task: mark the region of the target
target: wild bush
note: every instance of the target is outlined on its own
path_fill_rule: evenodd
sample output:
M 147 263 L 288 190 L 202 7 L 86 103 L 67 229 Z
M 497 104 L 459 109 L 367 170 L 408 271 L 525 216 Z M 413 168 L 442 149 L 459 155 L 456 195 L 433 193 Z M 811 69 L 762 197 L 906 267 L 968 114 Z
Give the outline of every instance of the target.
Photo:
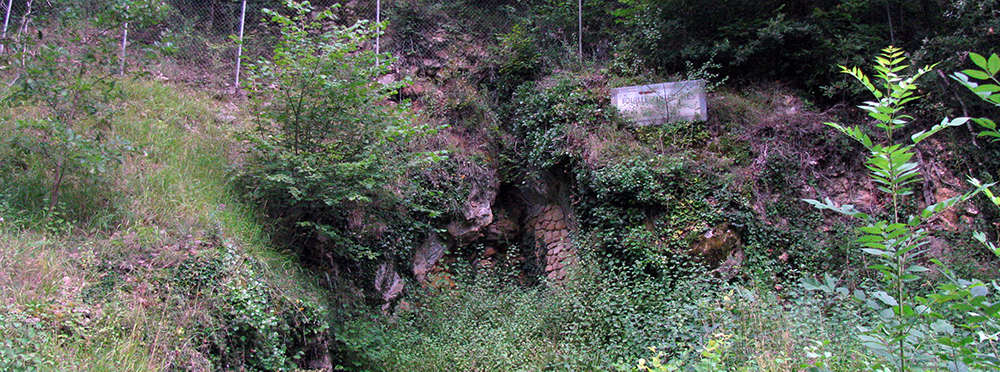
M 828 308 L 826 299 L 726 283 L 708 278 L 689 278 L 680 282 L 597 267 L 598 257 L 586 258 L 583 265 L 574 269 L 574 281 L 555 286 L 524 287 L 501 272 L 466 270 L 450 267 L 450 271 L 466 273 L 452 276 L 457 287 L 443 290 L 425 288 L 411 294 L 389 323 L 382 317 L 364 315 L 355 317 L 336 332 L 338 339 L 357 358 L 344 365 L 355 370 L 411 369 L 432 371 L 460 369 L 593 370 L 633 371 L 652 346 L 667 359 L 676 359 L 680 371 L 701 363 L 708 370 L 785 370 L 799 367 L 815 357 L 801 351 L 823 354 L 828 365 L 839 370 L 851 370 L 863 365 L 852 353 L 859 346 L 851 342 L 852 326 L 860 320 L 856 307 Z M 836 344 L 817 344 L 826 339 L 836 340 Z
M 709 7 L 701 1 L 683 0 L 625 0 L 610 9 L 617 28 L 614 63 L 618 70 L 634 72 L 652 70 L 661 73 L 681 73 L 685 65 L 702 65 L 721 60 L 717 73 L 739 81 L 791 80 L 794 87 L 802 89 L 815 98 L 835 100 L 861 96 L 865 92 L 836 80 L 835 64 L 860 64 L 880 45 L 895 44 L 912 50 L 921 49 L 922 60 L 941 60 L 940 50 L 956 50 L 930 47 L 928 40 L 940 45 L 968 46 L 971 40 L 980 45 L 988 40 L 984 35 L 971 36 L 969 31 L 986 29 L 995 23 L 996 2 L 992 0 L 973 4 L 966 1 L 880 1 L 858 0 L 827 2 L 795 1 L 750 1 L 738 0 L 716 1 Z M 961 36 L 942 36 L 953 32 Z
M 112 102 L 121 95 L 117 84 L 101 66 L 109 60 L 107 49 L 100 45 L 88 45 L 82 52 L 73 50 L 56 40 L 42 40 L 26 37 L 23 46 L 5 60 L 11 73 L 12 87 L 2 98 L 2 104 L 9 110 L 2 124 L 12 135 L 2 139 L 0 152 L 5 158 L 0 165 L 5 171 L 0 177 L 5 190 L 2 195 L 7 205 L 34 220 L 82 220 L 95 209 L 108 204 L 101 198 L 107 191 L 107 174 L 113 172 L 131 147 L 127 142 L 115 136 L 111 123 L 118 110 Z
M 252 257 L 240 253 L 232 242 L 220 242 L 221 246 L 202 255 L 190 257 L 171 270 L 169 280 L 172 293 L 186 297 L 190 302 L 205 301 L 210 305 L 207 315 L 210 321 L 195 325 L 194 335 L 203 343 L 201 347 L 218 368 L 248 368 L 252 370 L 290 370 L 304 365 L 307 352 L 312 350 L 315 342 L 325 336 L 329 326 L 322 300 L 304 302 L 286 295 L 263 277 L 264 265 Z
M 53 364 L 50 357 L 41 352 L 39 345 L 48 343 L 54 336 L 49 330 L 43 329 L 39 319 L 30 317 L 24 313 L 11 308 L 3 308 L 0 314 L 0 330 L 5 336 L 0 343 L 0 369 L 14 371 L 31 370 L 40 366 L 49 366 Z
M 935 312 L 935 295 L 921 296 L 913 287 L 929 269 L 916 263 L 926 252 L 924 246 L 930 233 L 928 221 L 938 213 L 972 197 L 983 187 L 914 211 L 907 207 L 906 198 L 913 194 L 915 185 L 921 178 L 919 165 L 914 159 L 916 145 L 936 133 L 949 127 L 965 125 L 969 118 L 946 119 L 929 129 L 914 133 L 909 139 L 911 143 L 898 142 L 896 134 L 915 119 L 904 112 L 906 104 L 917 100 L 917 79 L 933 70 L 933 66 L 920 68 L 912 75 L 904 75 L 906 58 L 902 50 L 889 46 L 876 59 L 874 80 L 858 68 L 841 67 L 843 71 L 856 79 L 875 99 L 860 106 L 874 120 L 882 138 L 871 135 L 862 126 L 844 126 L 834 123 L 826 124 L 860 143 L 866 150 L 866 163 L 870 176 L 884 196 L 888 211 L 883 217 L 858 211 L 853 205 L 837 205 L 830 201 L 805 200 L 817 208 L 835 211 L 861 221 L 864 225 L 858 228 L 861 251 L 870 256 L 875 262 L 869 267 L 879 273 L 881 280 L 879 287 L 868 292 L 856 291 L 855 296 L 879 316 L 871 327 L 861 327 L 863 344 L 881 358 L 887 367 L 902 371 L 940 365 L 936 355 L 938 351 L 930 341 L 936 337 L 951 334 L 955 330 L 947 318 Z
M 294 14 L 287 16 L 275 11 L 266 11 L 282 33 L 271 58 L 257 60 L 249 65 L 246 86 L 254 104 L 255 127 L 245 135 L 250 142 L 251 160 L 242 173 L 241 181 L 249 197 L 264 205 L 271 214 L 286 221 L 294 238 L 322 246 L 339 257 L 355 260 L 372 259 L 406 246 L 423 230 L 402 201 L 412 192 L 403 178 L 407 171 L 440 159 L 440 152 L 410 152 L 407 144 L 435 128 L 412 125 L 407 103 L 392 102 L 390 97 L 404 82 L 382 84 L 375 79 L 386 73 L 391 60 L 387 54 L 377 56 L 373 51 L 361 49 L 360 44 L 374 36 L 372 25 L 362 21 L 350 26 L 335 26 L 327 22 L 334 16 L 331 9 L 315 12 L 305 3 L 288 2 Z
M 515 90 L 511 100 L 505 108 L 509 115 L 507 128 L 514 136 L 515 143 L 507 144 L 508 150 L 514 152 L 509 156 L 522 166 L 530 168 L 533 172 L 571 166 L 583 158 L 581 149 L 571 134 L 574 128 L 582 128 L 588 131 L 609 127 L 613 128 L 620 123 L 608 105 L 608 99 L 602 96 L 601 92 L 583 78 L 576 77 L 569 74 L 559 74 L 544 84 L 534 81 L 525 82 Z
M 542 70 L 542 62 L 540 58 L 539 47 L 534 35 L 528 32 L 524 25 L 517 24 L 512 27 L 511 31 L 498 36 L 498 44 L 496 53 L 499 57 L 497 73 L 494 84 L 496 85 L 496 95 L 502 99 L 506 99 L 512 95 L 516 89 L 526 82 L 535 79 Z

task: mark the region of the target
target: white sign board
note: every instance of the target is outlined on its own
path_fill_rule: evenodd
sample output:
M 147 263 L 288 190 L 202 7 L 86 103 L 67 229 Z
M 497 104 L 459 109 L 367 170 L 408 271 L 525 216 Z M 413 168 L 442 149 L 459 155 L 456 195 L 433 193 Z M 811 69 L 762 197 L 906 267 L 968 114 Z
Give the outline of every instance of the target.
M 700 121 L 707 120 L 707 106 L 704 80 L 690 80 L 685 81 L 626 87 L 612 89 L 612 103 L 626 118 L 630 118 L 640 125 L 652 125 L 683 121 Z

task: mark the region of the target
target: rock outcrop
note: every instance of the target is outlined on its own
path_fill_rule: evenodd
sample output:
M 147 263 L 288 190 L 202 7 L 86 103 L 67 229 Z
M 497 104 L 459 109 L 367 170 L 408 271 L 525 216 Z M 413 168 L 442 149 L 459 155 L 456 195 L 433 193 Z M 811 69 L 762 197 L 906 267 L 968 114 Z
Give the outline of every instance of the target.
M 375 275 L 374 287 L 384 303 L 381 308 L 384 313 L 388 313 L 392 306 L 392 302 L 402 294 L 405 284 L 402 278 L 391 263 L 382 263 L 378 268 Z
M 423 244 L 414 252 L 413 262 L 413 273 L 418 282 L 425 284 L 429 281 L 427 275 L 434 269 L 436 264 L 444 255 L 447 250 L 447 246 L 440 240 L 436 234 L 430 234 Z
M 488 183 L 484 185 L 477 183 L 473 184 L 472 188 L 462 213 L 462 218 L 454 221 L 449 224 L 447 228 L 449 233 L 455 240 L 458 245 L 465 245 L 483 237 L 483 228 L 489 225 L 493 222 L 493 216 L 492 207 L 497 194 L 498 185 L 496 183 L 495 178 L 490 175 L 490 179 Z
M 742 245 L 740 235 L 727 223 L 723 223 L 711 229 L 705 233 L 691 245 L 691 247 L 688 253 L 695 256 L 711 268 L 716 268 L 725 261 Z

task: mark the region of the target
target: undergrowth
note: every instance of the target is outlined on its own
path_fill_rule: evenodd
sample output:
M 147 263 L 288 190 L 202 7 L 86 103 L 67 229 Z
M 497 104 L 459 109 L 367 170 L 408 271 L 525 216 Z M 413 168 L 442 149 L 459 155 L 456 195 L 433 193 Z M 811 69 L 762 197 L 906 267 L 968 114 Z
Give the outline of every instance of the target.
M 315 299 L 324 298 L 291 257 L 270 248 L 268 234 L 252 209 L 241 203 L 229 184 L 229 171 L 234 145 L 229 133 L 237 123 L 234 117 L 226 119 L 214 106 L 226 105 L 204 96 L 161 83 L 126 78 L 117 81 L 122 96 L 110 102 L 117 113 L 104 130 L 129 142 L 134 149 L 122 159 L 121 165 L 103 175 L 103 191 L 64 192 L 61 203 L 89 205 L 77 218 L 56 218 L 51 214 L 14 213 L 20 205 L 5 203 L 0 226 L 0 304 L 3 308 L 0 328 L 8 336 L 0 346 L 0 369 L 98 370 L 228 369 L 232 368 L 275 369 L 299 365 L 314 336 L 325 331 L 325 305 Z M 19 178 L 5 178 L 6 190 L 46 186 L 41 183 L 22 182 L 30 173 Z M 36 111 L 29 105 L 6 112 L 22 116 Z M 207 276 L 199 276 L 186 269 L 198 265 Z M 104 198 L 107 203 L 89 204 L 95 195 Z M 13 130 L 9 118 L 1 123 L 7 132 Z M 211 291 L 189 291 L 210 285 Z M 25 167 L 36 167 L 33 157 Z M 44 195 L 27 189 L 26 195 Z
M 428 287 L 407 299 L 408 305 L 390 321 L 358 316 L 338 333 L 338 339 L 357 354 L 354 366 L 359 370 L 617 370 L 624 371 L 639 370 L 634 362 L 649 356 L 649 347 L 691 365 L 702 359 L 703 349 L 724 339 L 727 349 L 720 351 L 719 370 L 789 370 L 801 368 L 821 359 L 837 371 L 858 368 L 866 357 L 858 354 L 852 324 L 868 321 L 849 309 L 833 307 L 828 297 L 798 293 L 780 293 L 757 284 L 734 285 L 706 279 L 687 281 L 678 285 L 632 277 L 622 272 L 598 271 L 593 266 L 578 269 L 574 282 L 546 287 L 521 287 L 504 283 L 503 275 L 487 274 L 457 278 L 458 288 L 442 291 Z

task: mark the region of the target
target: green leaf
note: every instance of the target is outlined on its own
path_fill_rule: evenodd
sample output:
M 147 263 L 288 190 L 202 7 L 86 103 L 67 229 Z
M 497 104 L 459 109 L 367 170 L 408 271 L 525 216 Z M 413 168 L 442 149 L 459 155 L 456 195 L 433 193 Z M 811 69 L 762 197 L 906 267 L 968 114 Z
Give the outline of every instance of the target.
M 895 313 L 893 309 L 891 308 L 886 308 L 879 312 L 880 317 L 886 320 L 890 320 L 894 318 Z
M 955 330 L 953 326 L 948 322 L 942 319 L 939 319 L 931 324 L 931 329 L 938 333 L 946 334 L 950 335 L 954 334 Z
M 988 118 L 973 118 L 972 120 L 979 125 L 986 129 L 990 130 L 994 130 L 998 127 L 997 126 L 994 121 Z
M 921 131 L 912 135 L 911 139 L 915 144 L 919 143 L 934 134 L 948 127 L 955 127 L 963 125 L 971 119 L 967 117 L 960 117 L 950 120 L 944 118 L 940 123 L 925 131 Z
M 966 69 L 968 70 L 963 70 L 962 73 L 972 78 L 980 80 L 986 80 L 990 78 L 990 75 L 983 71 L 971 69 Z
M 859 127 L 844 127 L 836 123 L 828 122 L 825 125 L 832 127 L 861 143 L 861 144 L 867 148 L 872 148 L 873 142 L 868 135 L 863 132 Z
M 865 243 L 879 243 L 884 241 L 885 239 L 880 235 L 865 235 L 857 239 L 857 242 L 864 244 Z
M 973 286 L 969 289 L 971 294 L 975 297 L 985 297 L 988 293 L 988 288 L 984 285 L 980 283 L 978 284 Z
M 889 306 L 893 306 L 894 307 L 899 305 L 897 301 L 894 298 L 884 291 L 878 291 L 871 295 L 885 304 Z
M 913 266 L 908 267 L 906 271 L 910 272 L 918 273 L 927 272 L 931 270 L 927 268 L 922 266 L 917 265 L 913 265 Z
M 952 207 L 960 202 L 965 200 L 972 196 L 966 195 L 960 195 L 955 197 L 947 199 L 938 203 L 933 204 L 926 207 L 921 213 L 921 217 L 926 220 L 935 214 L 939 213 L 944 210 Z
M 978 134 L 977 137 L 992 137 L 994 142 L 995 141 L 1000 141 L 1000 132 L 992 131 L 985 131 Z
M 883 229 L 877 226 L 862 226 L 857 229 L 857 230 L 866 234 L 878 235 L 882 234 L 883 230 Z
M 1000 91 L 1000 86 L 993 84 L 982 84 L 971 90 L 981 96 L 985 94 L 986 95 L 990 95 L 999 91 Z
M 880 257 L 891 257 L 893 256 L 890 252 L 883 250 L 868 248 L 863 248 L 862 251 L 869 254 Z
M 853 205 L 846 204 L 842 206 L 838 207 L 827 197 L 824 202 L 811 199 L 802 199 L 803 201 L 808 203 L 821 210 L 830 210 L 852 217 L 864 220 L 868 220 L 870 216 L 855 209 Z
M 973 233 L 973 238 L 978 241 L 984 244 L 987 240 L 986 239 L 986 234 L 982 232 L 977 231 Z
M 969 56 L 972 62 L 985 70 L 988 69 L 988 63 L 986 58 L 979 54 L 974 52 L 970 52 Z
M 1000 57 L 996 54 L 992 54 L 989 59 L 988 64 L 988 70 L 991 75 L 996 75 L 1000 70 Z

